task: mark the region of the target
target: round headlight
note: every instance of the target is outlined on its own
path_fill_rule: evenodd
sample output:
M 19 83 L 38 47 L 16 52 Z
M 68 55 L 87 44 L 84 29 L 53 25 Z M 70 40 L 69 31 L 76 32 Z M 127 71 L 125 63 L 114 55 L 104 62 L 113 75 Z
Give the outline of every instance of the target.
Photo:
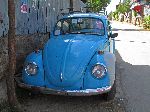
M 97 78 L 101 78 L 105 75 L 107 71 L 106 67 L 102 64 L 98 64 L 94 66 L 92 70 L 92 75 Z
M 31 63 L 27 63 L 25 66 L 25 70 L 28 75 L 33 75 L 37 74 L 38 68 L 37 64 L 33 62 L 29 62 Z

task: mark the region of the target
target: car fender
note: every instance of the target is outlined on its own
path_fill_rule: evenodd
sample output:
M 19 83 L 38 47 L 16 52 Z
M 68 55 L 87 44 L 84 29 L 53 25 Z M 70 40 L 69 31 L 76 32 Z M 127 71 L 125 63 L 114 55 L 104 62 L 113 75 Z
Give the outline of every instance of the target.
M 115 78 L 115 66 L 116 58 L 114 54 L 109 52 L 105 52 L 104 55 L 104 60 L 107 67 L 108 73 L 110 76 L 110 84 L 113 85 Z
M 32 75 L 32 76 L 27 74 L 25 70 L 23 68 L 22 75 L 22 80 L 27 84 L 39 86 L 44 86 L 45 84 L 44 79 L 44 75 L 43 62 L 42 55 L 42 51 L 37 51 L 39 52 L 33 52 L 27 56 L 25 63 L 25 64 L 29 62 L 33 62 L 37 64 L 38 66 L 38 71 L 36 75 Z

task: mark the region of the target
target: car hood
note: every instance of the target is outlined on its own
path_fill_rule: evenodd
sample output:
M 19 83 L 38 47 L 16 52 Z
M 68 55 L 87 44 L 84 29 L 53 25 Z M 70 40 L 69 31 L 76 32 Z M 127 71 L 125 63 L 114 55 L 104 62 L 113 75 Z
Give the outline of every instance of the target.
M 86 35 L 78 34 L 76 35 L 71 35 L 57 36 L 55 39 L 54 37 L 49 40 L 46 45 L 44 49 L 44 61 L 45 73 L 46 77 L 50 83 L 56 86 L 71 86 L 76 82 L 83 78 L 84 72 L 93 55 L 94 55 L 98 48 L 99 49 L 103 49 L 106 39 L 103 37 L 102 37 L 95 35 Z

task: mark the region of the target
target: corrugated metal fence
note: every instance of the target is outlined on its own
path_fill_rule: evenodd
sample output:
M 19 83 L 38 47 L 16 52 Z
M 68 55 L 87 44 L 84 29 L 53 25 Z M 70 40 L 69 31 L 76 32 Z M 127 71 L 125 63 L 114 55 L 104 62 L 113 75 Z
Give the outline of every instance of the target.
M 67 9 L 69 6 L 70 2 L 69 1 L 71 0 L 15 0 L 16 8 L 16 33 L 17 35 L 21 35 L 37 33 L 42 33 L 51 32 L 57 19 L 57 15 L 60 13 L 60 9 Z M 7 0 L 0 0 L 0 11 L 2 15 L 3 21 L 3 23 L 0 23 L 0 37 L 6 35 L 8 32 L 8 16 L 7 12 L 8 12 L 7 4 L 8 4 Z M 21 5 L 24 3 L 21 1 L 26 1 L 27 9 L 27 13 L 22 13 L 21 10 Z M 76 10 L 80 8 L 81 1 L 79 0 L 74 0 L 74 6 L 76 9 Z

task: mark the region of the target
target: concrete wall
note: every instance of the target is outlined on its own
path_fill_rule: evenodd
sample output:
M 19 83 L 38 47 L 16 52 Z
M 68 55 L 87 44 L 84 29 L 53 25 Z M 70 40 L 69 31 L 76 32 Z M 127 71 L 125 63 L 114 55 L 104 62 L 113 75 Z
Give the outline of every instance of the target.
M 49 38 L 49 33 L 44 33 L 46 34 L 42 33 L 35 33 L 37 34 L 27 35 L 18 35 L 16 36 L 16 40 L 17 46 L 16 44 L 17 55 L 16 53 L 17 57 L 17 64 L 16 69 L 17 67 L 16 71 L 17 73 L 21 71 L 22 69 L 22 65 L 23 67 L 24 61 L 26 56 L 37 48 L 42 49 L 44 45 L 47 41 Z
M 8 8 L 7 7 L 8 1 L 6 0 L 0 0 L 0 14 L 3 21 L 2 24 L 0 21 L 0 37 L 1 37 L 7 34 L 8 32 L 8 15 L 7 11 L 8 13 Z
M 8 62 L 8 57 L 7 59 L 8 55 L 8 50 L 7 46 L 8 42 L 7 41 L 7 37 L 3 37 L 5 38 L 0 38 L 0 80 L 2 78 L 4 74 L 3 74 L 6 70 Z
M 16 44 L 17 54 L 16 54 L 17 56 L 16 73 L 21 71 L 22 69 L 22 65 L 23 67 L 24 60 L 26 56 L 27 55 L 33 51 L 34 49 L 38 47 L 38 48 L 42 49 L 44 44 L 48 39 L 49 37 L 49 33 L 44 34 L 40 33 L 35 33 L 37 34 L 27 35 L 17 35 L 16 38 Z M 7 95 L 6 88 L 7 90 L 6 86 L 7 88 L 5 81 L 5 75 L 7 74 L 5 74 L 7 70 L 8 62 L 8 39 L 7 35 L 3 37 L 0 37 L 0 105 L 7 100 Z
M 2 38 L 0 38 L 0 103 L 7 99 L 6 90 L 6 86 L 4 77 L 5 75 L 5 73 L 7 69 L 8 61 L 8 49 L 7 44 L 8 46 L 7 36 L 6 36 Z

